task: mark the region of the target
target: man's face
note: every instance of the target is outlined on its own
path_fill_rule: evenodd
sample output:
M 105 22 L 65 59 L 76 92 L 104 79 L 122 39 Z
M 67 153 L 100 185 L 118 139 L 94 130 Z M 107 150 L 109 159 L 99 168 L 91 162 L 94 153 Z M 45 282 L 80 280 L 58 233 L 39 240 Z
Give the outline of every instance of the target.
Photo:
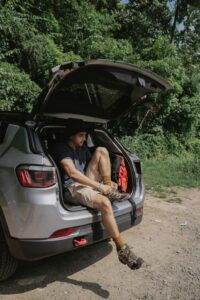
M 72 142 L 75 147 L 81 147 L 84 143 L 86 141 L 86 137 L 87 133 L 85 132 L 80 132 L 70 137 L 70 141 Z

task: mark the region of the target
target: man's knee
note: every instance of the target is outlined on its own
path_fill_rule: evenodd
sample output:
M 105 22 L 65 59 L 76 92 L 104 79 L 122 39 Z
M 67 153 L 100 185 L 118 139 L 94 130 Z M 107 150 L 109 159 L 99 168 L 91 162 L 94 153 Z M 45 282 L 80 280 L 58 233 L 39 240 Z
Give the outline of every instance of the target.
M 101 210 L 102 214 L 111 214 L 113 213 L 111 204 L 108 198 L 104 197 L 104 200 L 102 202 L 100 210 Z
M 108 156 L 108 150 L 104 147 L 97 147 L 95 151 L 95 153 L 102 155 L 103 155 L 106 156 L 104 155 Z
M 105 196 L 99 194 L 97 200 L 95 204 L 96 208 L 100 210 L 102 213 L 109 214 L 113 212 L 112 210 L 112 206 L 108 198 Z

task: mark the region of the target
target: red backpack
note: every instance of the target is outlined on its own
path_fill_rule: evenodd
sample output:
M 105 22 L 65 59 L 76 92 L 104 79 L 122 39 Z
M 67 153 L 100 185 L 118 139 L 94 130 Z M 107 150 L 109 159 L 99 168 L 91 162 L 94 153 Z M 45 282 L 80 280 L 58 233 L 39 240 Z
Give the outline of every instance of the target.
M 128 184 L 128 173 L 126 168 L 124 159 L 122 155 L 120 155 L 116 154 L 114 160 L 112 164 L 112 177 L 113 181 L 115 181 L 118 185 L 118 187 L 119 191 L 124 192 L 128 191 L 127 190 Z

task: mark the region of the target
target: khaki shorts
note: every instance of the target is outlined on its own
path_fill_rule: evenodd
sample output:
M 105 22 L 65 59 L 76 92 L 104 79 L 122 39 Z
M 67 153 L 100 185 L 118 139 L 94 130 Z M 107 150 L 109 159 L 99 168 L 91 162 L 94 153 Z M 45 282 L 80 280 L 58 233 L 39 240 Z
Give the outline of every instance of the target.
M 69 191 L 71 195 L 70 199 L 67 196 L 67 192 L 65 195 L 67 201 L 67 198 L 68 198 L 70 203 L 77 205 L 79 204 L 84 205 L 89 207 L 94 208 L 93 204 L 96 196 L 97 195 L 99 194 L 99 191 L 96 190 L 91 188 L 91 187 L 83 185 L 79 183 L 72 183 L 68 188 Z
M 95 197 L 101 193 L 97 190 L 90 187 L 76 182 L 76 183 L 71 184 L 68 188 L 70 195 L 67 196 L 67 191 L 65 194 L 65 199 L 70 203 L 77 205 L 79 204 L 94 208 L 93 201 L 94 203 Z M 100 182 L 102 182 L 102 178 L 100 175 L 98 171 L 96 171 L 93 167 L 92 162 L 91 160 L 87 168 L 85 175 L 91 179 Z

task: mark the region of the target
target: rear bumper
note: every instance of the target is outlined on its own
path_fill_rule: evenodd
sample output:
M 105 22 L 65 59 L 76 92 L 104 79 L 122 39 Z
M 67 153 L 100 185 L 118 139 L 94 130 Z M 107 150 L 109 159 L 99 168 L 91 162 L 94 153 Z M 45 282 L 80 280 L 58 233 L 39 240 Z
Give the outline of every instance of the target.
M 97 222 L 92 224 L 86 225 L 76 228 L 77 230 L 72 234 L 66 237 L 59 238 L 45 239 L 28 239 L 24 240 L 14 239 L 7 236 L 7 241 L 9 249 L 12 255 L 18 259 L 28 261 L 32 261 L 42 259 L 42 258 L 74 250 L 84 246 L 78 246 L 78 247 L 74 245 L 74 239 L 82 237 L 87 240 L 87 245 L 106 239 L 110 237 L 108 233 L 100 222 Z M 128 213 L 123 215 L 116 217 L 116 219 L 119 229 L 121 232 L 135 225 L 140 223 L 142 219 L 142 214 L 136 218 L 130 213 Z

